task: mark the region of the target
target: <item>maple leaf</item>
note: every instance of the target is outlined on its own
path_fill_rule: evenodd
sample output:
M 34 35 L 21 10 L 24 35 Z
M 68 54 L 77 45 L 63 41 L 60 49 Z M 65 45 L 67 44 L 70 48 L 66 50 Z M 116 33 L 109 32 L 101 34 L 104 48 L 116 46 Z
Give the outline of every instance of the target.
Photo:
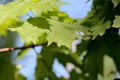
M 11 19 L 13 19 L 17 21 L 19 21 L 18 17 L 23 15 L 27 13 L 27 12 L 31 10 L 35 15 L 40 14 L 40 12 L 45 11 L 50 11 L 54 9 L 54 6 L 55 8 L 57 3 L 58 5 L 59 1 L 53 0 L 50 1 L 48 0 L 32 1 L 30 0 L 19 1 L 17 0 L 12 2 L 11 2 L 5 5 L 0 5 L 0 31 L 1 29 L 0 35 L 3 34 L 3 35 L 6 34 L 6 31 L 9 26 L 13 26 L 12 25 L 10 25 L 14 23 L 8 20 Z
M 95 39 L 98 35 L 102 36 L 105 32 L 107 28 L 108 29 L 110 26 L 110 22 L 109 21 L 103 22 L 103 20 L 100 21 L 96 23 L 96 24 L 92 26 L 91 31 L 92 31 L 93 39 Z
M 31 24 L 27 22 L 25 22 L 21 27 L 15 28 L 10 28 L 11 31 L 17 31 L 25 42 L 29 43 L 32 42 L 35 44 L 37 44 L 37 42 L 39 42 L 40 37 L 43 37 L 43 35 L 46 36 L 44 34 L 48 32 L 48 30 L 46 29 L 42 29 L 32 25 L 33 24 Z M 44 40 L 43 39 L 43 41 L 44 41 Z
M 48 38 L 47 36 L 48 44 L 49 45 L 54 42 L 56 42 L 59 47 L 62 46 L 67 46 L 65 47 L 70 48 L 71 44 L 75 39 L 76 38 L 80 38 L 80 35 L 76 34 L 75 31 L 86 31 L 87 29 L 82 26 L 79 25 L 81 24 L 73 24 L 61 22 L 54 19 L 48 19 L 49 23 L 51 26 L 50 25 L 51 32 L 48 33 Z
M 14 1 L 9 3 L 5 5 L 0 5 L 0 15 L 1 13 L 0 17 L 1 19 L 0 20 L 0 24 L 4 21 L 8 19 L 9 18 L 18 18 L 16 17 L 21 16 L 26 13 L 30 10 L 35 14 L 37 14 L 43 11 L 53 10 L 53 9 L 56 5 L 56 3 L 57 5 L 59 1 L 53 0 L 52 1 L 46 0 L 42 0 L 35 2 L 30 0 L 24 1 L 26 0 L 22 1 Z

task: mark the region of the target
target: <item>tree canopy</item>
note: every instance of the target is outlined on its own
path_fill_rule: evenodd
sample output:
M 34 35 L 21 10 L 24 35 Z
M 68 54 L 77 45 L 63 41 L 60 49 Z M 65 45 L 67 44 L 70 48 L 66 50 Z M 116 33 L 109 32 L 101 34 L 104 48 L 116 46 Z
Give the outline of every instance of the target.
M 30 48 L 34 50 L 37 56 L 37 65 L 35 70 L 35 74 L 36 80 L 45 80 L 46 77 L 49 80 L 112 80 L 115 78 L 115 74 L 120 71 L 120 29 L 119 31 L 120 25 L 120 0 L 93 0 L 92 10 L 88 14 L 85 18 L 81 19 L 73 19 L 69 17 L 67 13 L 59 11 L 59 6 L 66 4 L 70 5 L 59 0 L 12 0 L 14 1 L 4 4 L 0 4 L 0 80 L 26 80 L 25 76 L 19 73 L 19 70 L 23 67 L 13 63 L 21 59 L 28 53 Z M 70 76 L 66 78 L 67 77 L 57 77 L 53 70 L 53 65 L 55 58 L 65 67 L 68 72 Z M 20 36 L 20 39 L 24 42 L 23 46 L 16 46 L 18 36 Z M 42 46 L 42 51 L 38 53 L 35 49 L 36 46 Z M 73 44 L 76 40 L 81 40 L 77 43 Z M 24 20 L 24 16 L 27 16 L 28 18 Z M 17 55 L 16 52 L 14 52 L 17 51 Z M 70 67 L 73 66 L 73 68 Z M 70 65 L 67 64 L 72 64 Z

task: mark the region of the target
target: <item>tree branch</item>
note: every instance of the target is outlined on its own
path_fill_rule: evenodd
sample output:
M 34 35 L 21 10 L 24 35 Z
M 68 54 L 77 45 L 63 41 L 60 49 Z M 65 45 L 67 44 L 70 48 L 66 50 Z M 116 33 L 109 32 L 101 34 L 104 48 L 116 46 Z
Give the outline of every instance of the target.
M 22 50 L 28 48 L 32 48 L 38 46 L 46 46 L 48 44 L 46 43 L 41 43 L 43 44 L 32 45 L 20 47 L 12 47 L 2 48 L 0 49 L 0 53 L 8 52 L 16 50 Z

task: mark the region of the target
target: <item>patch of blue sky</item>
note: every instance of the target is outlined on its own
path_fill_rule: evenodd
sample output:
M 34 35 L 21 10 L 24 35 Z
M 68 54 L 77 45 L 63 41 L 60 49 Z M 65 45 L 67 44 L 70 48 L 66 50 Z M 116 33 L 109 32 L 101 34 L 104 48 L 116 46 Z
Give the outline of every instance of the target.
M 64 4 L 64 5 L 60 7 L 60 11 L 67 12 L 70 17 L 75 18 L 81 18 L 81 19 L 87 16 L 88 13 L 91 9 L 92 4 L 92 0 L 87 1 L 89 0 L 62 0 L 61 1 L 70 3 L 68 4 Z
M 40 53 L 41 50 L 42 50 L 42 46 L 38 46 L 33 49 L 32 47 L 27 53 L 25 56 L 20 59 L 21 59 L 15 62 L 15 63 L 17 66 L 21 66 L 19 72 L 27 78 L 27 80 L 37 80 L 35 79 L 35 68 L 36 68 L 37 62 L 36 62 L 37 61 L 37 53 Z M 34 49 L 36 49 L 34 50 Z M 35 51 L 37 51 L 35 52 Z M 36 53 L 36 52 L 38 52 Z
M 70 77 L 69 73 L 63 65 L 59 62 L 57 58 L 55 60 L 54 58 L 53 68 L 53 72 L 57 75 L 55 76 L 60 77 L 69 78 Z

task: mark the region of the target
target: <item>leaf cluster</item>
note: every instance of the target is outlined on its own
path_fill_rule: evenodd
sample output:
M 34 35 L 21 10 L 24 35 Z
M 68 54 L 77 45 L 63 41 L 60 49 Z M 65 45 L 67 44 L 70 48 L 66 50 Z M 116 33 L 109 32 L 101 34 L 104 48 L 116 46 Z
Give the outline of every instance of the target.
M 24 46 L 32 45 L 47 44 L 43 46 L 42 50 L 39 55 L 36 51 L 34 51 L 38 54 L 37 57 L 37 64 L 35 72 L 36 80 L 43 80 L 47 77 L 50 80 L 113 80 L 116 72 L 120 72 L 120 36 L 118 33 L 120 26 L 120 0 L 93 0 L 93 4 L 92 9 L 89 13 L 88 16 L 83 19 L 79 20 L 75 20 L 70 18 L 66 13 L 62 12 L 59 11 L 59 6 L 63 4 L 65 4 L 58 0 L 15 0 L 11 2 L 4 5 L 0 4 L 0 33 L 1 37 L 0 38 L 0 43 L 1 41 L 0 47 L 16 47 L 15 44 L 16 37 L 13 35 L 19 34 L 19 35 L 24 42 Z M 4 80 L 25 80 L 25 78 L 20 74 L 19 73 L 17 67 L 10 62 L 8 62 L 12 60 L 7 60 L 11 57 L 10 53 L 1 54 L 0 55 L 0 65 L 2 65 L 0 68 L 0 78 Z M 57 58 L 62 65 L 67 68 L 67 64 L 69 63 L 73 64 L 74 68 L 70 71 L 68 70 L 70 76 L 69 78 L 61 77 L 57 77 L 53 70 L 53 66 L 54 60 Z M 17 60 L 19 60 L 23 57 L 28 53 L 29 49 L 19 50 L 16 61 Z M 80 39 L 81 43 L 77 45 L 74 46 L 74 47 L 76 51 L 74 53 L 72 50 L 72 44 L 76 39 Z M 25 20 L 20 20 L 22 19 L 20 18 L 25 16 L 29 17 Z M 33 15 L 29 14 L 30 11 Z M 10 40 L 8 42 L 8 39 L 12 39 Z M 35 45 L 34 47 L 31 47 L 34 49 Z M 110 62 L 110 64 L 107 63 Z

